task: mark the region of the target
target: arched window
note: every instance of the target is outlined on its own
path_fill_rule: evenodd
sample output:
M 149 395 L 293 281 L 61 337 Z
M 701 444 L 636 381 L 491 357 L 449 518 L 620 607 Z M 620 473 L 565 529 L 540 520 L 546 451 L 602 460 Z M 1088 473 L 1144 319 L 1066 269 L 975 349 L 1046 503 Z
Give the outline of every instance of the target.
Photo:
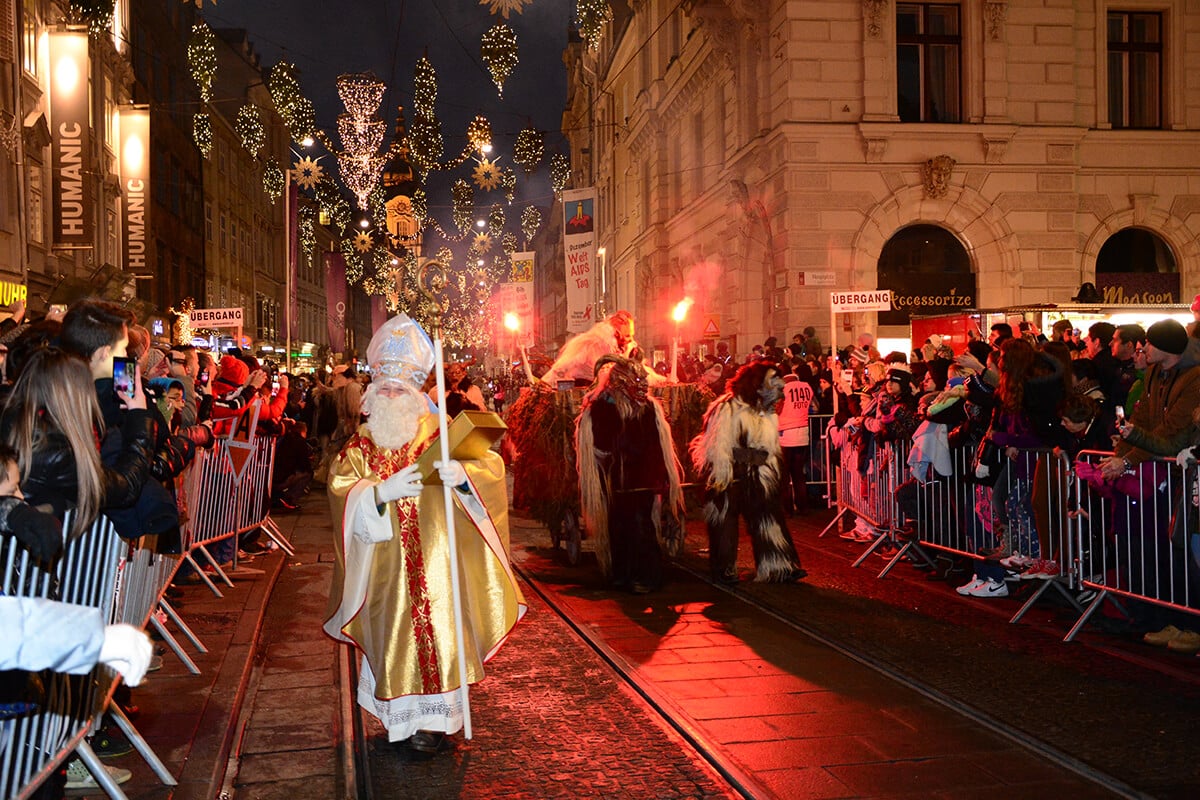
M 879 313 L 879 325 L 907 325 L 911 315 L 924 315 L 950 312 L 974 307 L 976 299 L 976 282 L 970 256 L 959 240 L 950 231 L 935 225 L 917 224 L 900 229 L 882 248 L 877 264 L 878 288 L 893 290 L 893 311 Z
M 1105 303 L 1116 304 L 1159 304 L 1180 302 L 1180 277 L 1176 259 L 1169 245 L 1158 235 L 1147 229 L 1130 227 L 1119 231 L 1106 240 L 1096 257 L 1096 285 Z

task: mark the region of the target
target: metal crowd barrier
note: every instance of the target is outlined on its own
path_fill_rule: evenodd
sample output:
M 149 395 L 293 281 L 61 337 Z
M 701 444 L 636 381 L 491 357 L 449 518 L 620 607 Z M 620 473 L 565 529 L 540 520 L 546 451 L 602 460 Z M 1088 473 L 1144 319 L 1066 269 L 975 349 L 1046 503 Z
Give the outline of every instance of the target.
M 0 796 L 21 800 L 28 797 L 70 756 L 76 753 L 112 798 L 124 798 L 85 739 L 110 703 L 116 677 L 105 667 L 96 667 L 88 675 L 69 675 L 45 671 L 38 673 L 42 688 L 31 711 L 0 723 Z M 62 556 L 49 568 L 33 560 L 14 538 L 6 537 L 0 543 L 0 563 L 3 569 L 4 593 L 14 596 L 44 598 L 100 609 L 103 619 L 114 620 L 117 609 L 117 580 L 129 546 L 106 519 L 100 518 L 78 538 L 67 541 Z M 163 768 L 164 782 L 176 783 Z M 146 751 L 158 766 L 162 765 L 146 746 Z M 64 533 L 70 529 L 70 514 L 64 524 Z
M 909 486 L 916 511 L 912 526 L 923 547 L 966 558 L 981 558 L 981 551 L 998 550 L 1000 555 L 1015 553 L 1058 562 L 1059 576 L 1039 580 L 1037 588 L 1010 621 L 1016 623 L 1052 587 L 1082 613 L 1073 591 L 1078 587 L 1075 565 L 1075 543 L 1068 526 L 1073 474 L 1065 456 L 1048 449 L 1018 449 L 1017 459 L 1004 458 L 999 473 L 989 486 L 974 480 L 976 446 L 951 448 L 952 473 L 948 476 L 937 475 L 930 466 L 930 480 Z
M 854 561 L 853 566 L 858 567 L 871 555 L 886 545 L 895 546 L 895 551 L 878 576 L 884 578 L 903 557 L 910 556 L 933 564 L 915 540 L 899 536 L 902 517 L 894 492 L 907 474 L 907 456 L 911 443 L 907 441 L 874 442 L 870 437 L 853 438 L 837 449 L 837 468 L 834 484 L 837 512 L 834 518 L 821 533 L 820 538 L 835 529 L 846 514 L 852 513 L 874 529 L 875 533 L 866 550 Z M 834 445 L 827 439 L 826 448 L 832 463 Z M 871 448 L 865 454 L 863 447 Z
M 1097 463 L 1112 453 L 1084 451 L 1076 461 L 1078 509 L 1072 513 L 1078 558 L 1079 584 L 1098 593 L 1063 640 L 1071 641 L 1106 601 L 1114 605 L 1125 617 L 1129 616 L 1120 599 L 1146 603 L 1191 615 L 1200 615 L 1200 529 L 1197 525 L 1197 482 L 1200 470 L 1194 463 L 1182 469 L 1173 461 L 1154 459 L 1129 470 L 1115 480 L 1103 481 L 1093 476 Z
M 831 508 L 833 499 L 831 490 L 832 472 L 828 446 L 826 440 L 826 430 L 830 421 L 834 417 L 830 414 L 809 414 L 809 462 L 807 466 L 807 483 L 808 487 L 819 486 L 824 486 L 824 498 Z

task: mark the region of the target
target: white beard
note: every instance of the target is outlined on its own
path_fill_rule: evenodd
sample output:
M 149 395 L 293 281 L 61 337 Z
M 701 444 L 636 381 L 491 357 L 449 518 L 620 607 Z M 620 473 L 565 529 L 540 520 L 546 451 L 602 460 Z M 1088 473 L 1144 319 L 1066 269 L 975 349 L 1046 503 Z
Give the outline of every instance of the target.
M 428 410 L 422 395 L 411 393 L 397 398 L 376 396 L 372 399 L 370 413 L 365 424 L 375 444 L 386 449 L 398 449 L 412 441 L 416 434 L 420 419 Z

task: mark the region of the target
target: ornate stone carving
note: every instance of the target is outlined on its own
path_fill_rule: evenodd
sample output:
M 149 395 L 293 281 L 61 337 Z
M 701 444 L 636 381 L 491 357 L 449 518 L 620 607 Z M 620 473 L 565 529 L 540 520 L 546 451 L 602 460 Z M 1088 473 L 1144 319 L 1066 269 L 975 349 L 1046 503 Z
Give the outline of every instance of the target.
M 943 154 L 927 160 L 922 167 L 922 175 L 926 197 L 930 199 L 940 199 L 946 196 L 949 189 L 951 176 L 956 163 L 955 159 L 947 155 Z
M 987 30 L 988 38 L 994 41 L 998 41 L 1002 39 L 1003 35 L 1003 27 L 1007 17 L 1007 3 L 1003 2 L 988 2 L 984 4 L 984 10 L 987 23 Z
M 889 140 L 885 137 L 869 137 L 865 139 L 865 157 L 868 162 L 879 162 L 882 160 L 887 148 Z
M 882 34 L 883 29 L 881 22 L 885 11 L 889 5 L 889 0 L 862 0 L 863 4 L 864 14 L 867 24 L 867 33 L 870 38 L 879 38 Z
M 985 162 L 990 163 L 1002 163 L 1009 142 L 1009 138 L 990 138 L 984 137 Z

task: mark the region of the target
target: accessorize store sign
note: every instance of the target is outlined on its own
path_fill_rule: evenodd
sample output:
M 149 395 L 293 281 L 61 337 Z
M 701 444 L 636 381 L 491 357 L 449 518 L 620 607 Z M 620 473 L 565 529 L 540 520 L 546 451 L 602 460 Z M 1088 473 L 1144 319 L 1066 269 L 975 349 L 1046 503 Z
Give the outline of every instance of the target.
M 86 32 L 64 31 L 49 33 L 48 44 L 51 85 L 50 98 L 53 176 L 52 180 L 53 242 L 60 245 L 85 245 L 93 243 L 93 222 L 85 177 L 85 157 L 90 151 L 88 95 L 89 77 L 88 36 Z

